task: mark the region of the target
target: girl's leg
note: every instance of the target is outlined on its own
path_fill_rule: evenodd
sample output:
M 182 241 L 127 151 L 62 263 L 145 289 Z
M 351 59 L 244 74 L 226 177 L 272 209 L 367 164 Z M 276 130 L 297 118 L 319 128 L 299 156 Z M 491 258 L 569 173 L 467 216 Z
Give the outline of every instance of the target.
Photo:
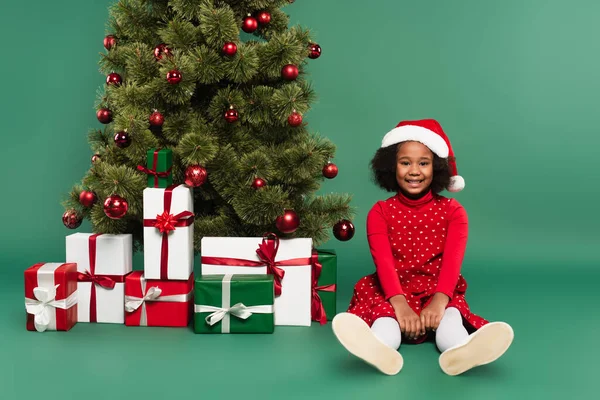
M 371 329 L 368 324 L 355 314 L 347 313 L 336 314 L 332 322 L 332 328 L 336 337 L 343 346 L 352 354 L 378 369 L 382 372 L 388 375 L 394 375 L 401 371 L 403 364 L 403 358 L 397 350 L 400 344 L 400 331 L 398 323 L 392 318 L 378 318 L 373 325 L 375 330 Z
M 439 358 L 440 367 L 447 375 L 457 375 L 475 367 L 493 362 L 505 353 L 510 346 L 515 335 L 509 324 L 502 322 L 496 322 L 488 323 L 472 334 L 468 334 L 462 323 L 462 317 L 456 308 L 451 307 L 446 310 L 436 332 L 436 344 L 442 353 Z

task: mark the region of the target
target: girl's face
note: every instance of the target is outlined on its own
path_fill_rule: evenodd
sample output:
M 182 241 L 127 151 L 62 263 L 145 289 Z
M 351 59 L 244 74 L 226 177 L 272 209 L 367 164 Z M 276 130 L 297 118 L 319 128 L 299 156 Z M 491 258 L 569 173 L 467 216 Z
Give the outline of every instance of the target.
M 428 189 L 432 182 L 433 176 L 433 154 L 428 147 L 419 142 L 411 141 L 400 143 L 396 157 L 396 179 L 401 189 L 406 193 L 413 196 L 417 196 L 423 193 Z

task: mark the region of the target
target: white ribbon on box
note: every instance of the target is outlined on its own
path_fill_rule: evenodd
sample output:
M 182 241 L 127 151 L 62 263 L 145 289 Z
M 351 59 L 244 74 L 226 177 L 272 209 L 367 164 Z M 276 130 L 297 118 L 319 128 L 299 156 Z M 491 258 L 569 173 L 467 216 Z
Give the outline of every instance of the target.
M 231 300 L 231 281 L 233 274 L 226 274 L 222 281 L 222 302 L 221 307 L 217 307 L 205 305 L 195 305 L 194 309 L 195 313 L 208 312 L 213 312 L 204 319 L 208 325 L 212 326 L 222 320 L 221 331 L 223 333 L 230 333 L 230 315 L 233 315 L 238 318 L 243 319 L 249 318 L 253 313 L 268 314 L 273 313 L 274 307 L 270 305 L 246 306 L 242 303 L 238 303 L 233 306 L 230 306 Z
M 70 296 L 62 300 L 56 300 L 56 289 L 60 286 L 59 284 L 49 288 L 47 287 L 37 287 L 32 290 L 36 299 L 25 298 L 25 304 L 27 313 L 34 315 L 34 326 L 38 332 L 43 332 L 50 328 L 56 329 L 56 308 L 64 309 L 65 310 L 77 304 L 77 291 L 73 292 Z
M 160 302 L 187 302 L 191 299 L 192 291 L 186 294 L 171 295 L 165 296 L 161 296 L 162 290 L 158 286 L 150 287 L 146 293 L 146 280 L 143 276 L 140 279 L 142 294 L 147 293 L 141 298 L 133 296 L 125 296 L 125 310 L 128 312 L 132 312 L 136 310 L 141 306 L 140 326 L 147 326 L 147 315 L 145 302 L 149 301 Z

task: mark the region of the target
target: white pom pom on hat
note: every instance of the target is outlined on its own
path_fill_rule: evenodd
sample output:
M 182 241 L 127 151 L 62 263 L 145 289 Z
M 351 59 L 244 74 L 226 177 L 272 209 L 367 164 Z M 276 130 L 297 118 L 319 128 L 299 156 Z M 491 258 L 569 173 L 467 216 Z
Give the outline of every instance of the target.
M 448 159 L 448 163 L 450 168 L 450 183 L 446 189 L 451 192 L 458 192 L 464 189 L 465 182 L 462 176 L 458 175 L 455 156 L 449 140 L 439 123 L 433 119 L 421 119 L 423 120 L 406 121 L 402 121 L 393 129 L 384 136 L 381 147 L 386 147 L 406 141 L 416 141 L 421 143 L 428 147 L 431 151 L 441 158 Z

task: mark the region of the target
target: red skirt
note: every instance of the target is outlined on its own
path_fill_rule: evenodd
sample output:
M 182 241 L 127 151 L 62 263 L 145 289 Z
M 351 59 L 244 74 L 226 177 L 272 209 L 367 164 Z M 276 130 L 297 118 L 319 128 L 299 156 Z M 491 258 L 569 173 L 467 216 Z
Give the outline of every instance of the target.
M 360 316 L 370 327 L 377 318 L 386 317 L 396 318 L 394 310 L 390 302 L 386 300 L 382 290 L 376 273 L 361 278 L 354 287 L 354 293 L 347 312 Z M 455 307 L 461 313 L 466 329 L 473 332 L 489 322 L 481 317 L 472 313 L 465 299 L 465 294 L 467 286 L 466 282 L 461 274 L 453 296 L 445 308 Z M 406 292 L 405 296 L 409 306 L 418 315 L 431 301 L 434 293 L 430 291 L 416 294 Z M 424 342 L 427 338 L 427 334 L 419 338 L 412 340 L 405 339 L 410 343 L 419 343 Z

